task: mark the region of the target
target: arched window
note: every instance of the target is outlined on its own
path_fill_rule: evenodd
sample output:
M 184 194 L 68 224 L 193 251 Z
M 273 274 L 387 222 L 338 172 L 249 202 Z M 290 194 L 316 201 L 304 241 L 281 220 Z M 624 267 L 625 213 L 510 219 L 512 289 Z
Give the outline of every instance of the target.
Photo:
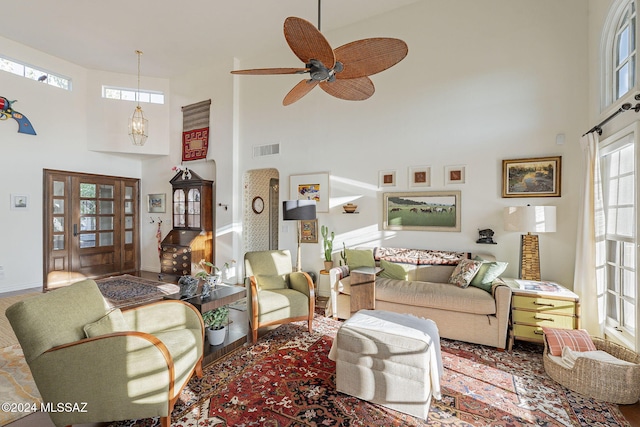
M 636 42 L 636 9 L 635 0 L 617 0 L 612 6 L 603 30 L 602 56 L 603 72 L 603 87 L 602 108 L 604 109 L 622 98 L 636 86 L 636 65 L 637 61 Z

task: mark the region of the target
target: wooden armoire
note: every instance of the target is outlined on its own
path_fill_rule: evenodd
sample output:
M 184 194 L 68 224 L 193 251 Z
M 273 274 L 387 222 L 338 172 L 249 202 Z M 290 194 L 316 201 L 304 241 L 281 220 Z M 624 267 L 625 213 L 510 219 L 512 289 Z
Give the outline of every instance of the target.
M 170 181 L 172 186 L 171 207 L 173 228 L 163 240 L 161 244 L 162 259 L 161 264 L 161 273 L 179 276 L 195 274 L 200 269 L 197 264 L 203 259 L 213 263 L 213 182 L 203 179 L 193 171 L 187 170 L 178 172 Z

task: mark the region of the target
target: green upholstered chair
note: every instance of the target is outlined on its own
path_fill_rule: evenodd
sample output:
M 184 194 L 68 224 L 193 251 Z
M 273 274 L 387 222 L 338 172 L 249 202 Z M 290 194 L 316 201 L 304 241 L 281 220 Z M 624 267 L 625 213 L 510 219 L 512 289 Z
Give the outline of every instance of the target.
M 109 309 L 94 280 L 85 280 L 50 292 L 25 299 L 9 307 L 5 313 L 19 341 L 44 403 L 56 408 L 61 404 L 79 404 L 77 411 L 53 411 L 48 414 L 56 426 L 155 417 L 161 417 L 161 425 L 169 427 L 172 408 L 181 391 L 193 374 L 202 376 L 202 364 L 204 328 L 200 313 L 192 306 L 181 301 L 169 300 L 120 311 Z
M 312 332 L 312 325 L 314 312 L 315 296 L 313 281 L 306 272 L 292 272 L 291 253 L 287 250 L 249 252 L 245 254 L 245 273 L 248 279 L 248 310 L 252 340 L 256 342 L 258 334 L 258 328 L 265 326 L 307 320 L 309 332 Z

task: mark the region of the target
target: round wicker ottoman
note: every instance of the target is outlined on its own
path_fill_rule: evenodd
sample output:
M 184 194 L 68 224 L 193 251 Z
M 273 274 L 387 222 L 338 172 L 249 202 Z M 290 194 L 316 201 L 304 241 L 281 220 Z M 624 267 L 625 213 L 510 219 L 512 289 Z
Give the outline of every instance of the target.
M 576 392 L 595 399 L 618 404 L 634 404 L 640 399 L 640 355 L 618 344 L 595 337 L 591 337 L 597 349 L 602 350 L 619 359 L 634 363 L 636 365 L 618 365 L 585 358 L 578 358 L 573 368 L 569 369 L 558 364 L 550 359 L 548 355 L 548 347 L 546 341 L 543 355 L 543 362 L 546 373 L 553 379 L 562 385 Z

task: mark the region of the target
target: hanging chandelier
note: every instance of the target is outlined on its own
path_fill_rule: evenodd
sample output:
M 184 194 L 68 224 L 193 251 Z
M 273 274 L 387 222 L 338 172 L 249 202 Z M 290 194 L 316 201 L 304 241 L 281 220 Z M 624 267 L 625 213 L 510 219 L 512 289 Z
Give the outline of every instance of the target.
M 136 50 L 135 52 L 138 57 L 137 89 L 136 96 L 137 105 L 132 116 L 129 120 L 128 133 L 134 145 L 143 146 L 148 138 L 148 121 L 144 116 L 142 109 L 139 104 L 140 93 L 140 58 L 143 53 L 142 51 Z

